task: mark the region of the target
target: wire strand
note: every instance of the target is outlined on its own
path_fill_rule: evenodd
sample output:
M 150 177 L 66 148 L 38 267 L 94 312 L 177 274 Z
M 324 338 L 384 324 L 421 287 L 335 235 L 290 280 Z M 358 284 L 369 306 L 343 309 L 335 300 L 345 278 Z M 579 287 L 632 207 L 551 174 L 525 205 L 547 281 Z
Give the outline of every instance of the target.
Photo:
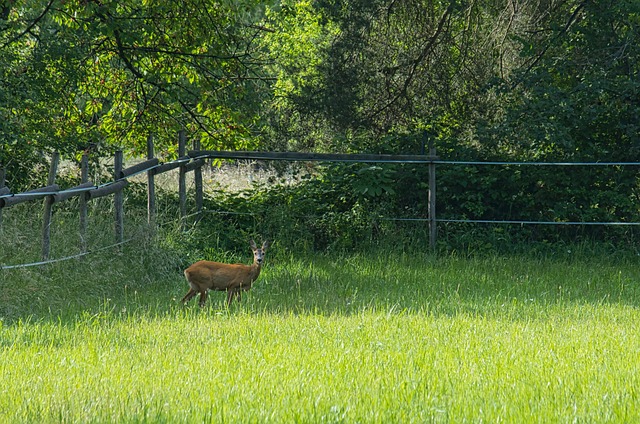
M 90 251 L 78 254 L 50 260 L 23 264 L 0 266 L 0 270 L 6 270 L 38 266 L 60 262 L 61 262 L 73 259 L 77 259 L 88 255 L 93 254 L 116 247 L 123 245 L 132 241 L 135 238 L 130 238 L 130 239 L 111 245 Z

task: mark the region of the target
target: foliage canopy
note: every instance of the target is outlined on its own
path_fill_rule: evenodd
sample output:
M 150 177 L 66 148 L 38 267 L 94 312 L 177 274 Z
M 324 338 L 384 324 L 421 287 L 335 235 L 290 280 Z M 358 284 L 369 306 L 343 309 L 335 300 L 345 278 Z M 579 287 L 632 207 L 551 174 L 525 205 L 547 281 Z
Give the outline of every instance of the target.
M 5 0 L 0 8 L 0 161 L 14 190 L 28 185 L 36 177 L 32 170 L 54 148 L 71 157 L 83 151 L 108 150 L 115 146 L 141 155 L 147 134 L 154 131 L 161 156 L 175 156 L 174 132 L 182 128 L 208 148 L 332 151 L 386 153 L 420 153 L 427 133 L 443 158 L 464 159 L 607 161 L 640 161 L 640 4 L 636 1 L 551 0 L 547 1 L 322 0 L 238 1 L 181 0 L 174 2 L 147 0 Z M 479 177 L 475 169 L 453 170 L 438 178 L 447 195 L 438 209 L 457 217 L 496 218 L 538 217 L 549 220 L 638 220 L 639 183 L 633 170 L 574 170 L 563 172 L 506 173 L 498 169 Z M 405 173 L 387 168 L 375 171 L 346 168 L 341 174 L 355 176 L 362 184 L 351 184 L 353 205 L 365 198 L 388 199 L 392 209 L 403 203 L 418 211 L 422 204 L 405 188 L 391 189 L 388 179 L 404 181 Z M 418 171 L 412 178 L 423 180 Z

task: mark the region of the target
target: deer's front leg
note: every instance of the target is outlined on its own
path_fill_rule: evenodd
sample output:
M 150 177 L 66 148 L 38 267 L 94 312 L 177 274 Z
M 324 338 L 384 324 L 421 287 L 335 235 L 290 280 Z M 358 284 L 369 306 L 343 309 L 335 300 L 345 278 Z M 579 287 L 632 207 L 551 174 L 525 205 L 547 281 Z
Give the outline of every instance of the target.
M 228 289 L 227 294 L 227 306 L 229 306 L 232 302 L 234 297 L 238 296 L 239 295 L 239 291 L 236 289 Z

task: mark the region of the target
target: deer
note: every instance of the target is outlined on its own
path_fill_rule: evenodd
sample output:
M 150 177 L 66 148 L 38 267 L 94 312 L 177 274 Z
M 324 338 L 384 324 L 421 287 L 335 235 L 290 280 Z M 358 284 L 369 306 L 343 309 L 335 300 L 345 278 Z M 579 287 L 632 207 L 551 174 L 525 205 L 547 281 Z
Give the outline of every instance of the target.
M 199 293 L 199 306 L 204 307 L 207 298 L 208 290 L 223 291 L 227 291 L 227 299 L 226 303 L 227 307 L 230 305 L 235 297 L 240 301 L 242 291 L 247 291 L 257 279 L 260 273 L 266 250 L 269 246 L 269 242 L 265 241 L 260 249 L 258 248 L 254 240 L 250 240 L 250 245 L 253 252 L 254 261 L 252 265 L 236 264 L 229 264 L 211 261 L 202 260 L 195 263 L 188 267 L 184 272 L 190 288 L 186 295 L 182 299 L 182 304 L 184 305 Z

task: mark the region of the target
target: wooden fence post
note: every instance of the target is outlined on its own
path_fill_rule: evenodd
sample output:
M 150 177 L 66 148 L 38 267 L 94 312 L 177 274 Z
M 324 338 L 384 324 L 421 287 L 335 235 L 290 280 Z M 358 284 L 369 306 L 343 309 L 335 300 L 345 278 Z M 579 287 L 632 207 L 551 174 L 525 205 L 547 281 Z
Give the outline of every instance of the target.
M 154 233 L 156 229 L 156 216 L 157 208 L 156 210 L 155 187 L 155 169 L 147 171 L 148 189 L 148 223 Z M 147 159 L 154 159 L 155 154 L 154 151 L 154 145 L 153 134 L 149 134 L 147 141 Z
M 124 207 L 123 205 L 124 201 L 123 190 L 119 190 L 114 193 L 115 224 L 115 229 L 116 243 L 122 243 L 124 239 Z M 121 174 L 123 167 L 123 152 L 119 150 L 115 152 L 114 163 L 114 181 L 119 181 L 121 178 Z
M 5 169 L 4 169 L 2 164 L 0 162 L 0 192 L 2 192 L 2 190 L 5 186 Z M 2 208 L 0 208 L 0 236 L 2 233 Z
M 431 156 L 432 160 L 429 164 L 429 181 L 428 204 L 429 234 L 429 244 L 432 251 L 435 251 L 437 239 L 436 205 L 436 164 L 433 162 L 436 158 L 436 150 L 433 141 L 429 140 L 429 156 Z
M 50 251 L 50 230 L 52 215 L 52 206 L 54 202 L 54 195 L 47 195 L 44 199 L 44 208 L 42 234 L 42 260 L 45 261 L 49 259 Z M 59 153 L 55 151 L 52 155 L 48 179 L 48 186 L 54 185 L 59 161 Z
M 82 253 L 86 253 L 88 246 L 87 239 L 86 239 L 88 211 L 88 193 L 82 193 L 79 198 L 79 221 L 80 227 L 79 231 L 80 241 L 80 249 Z M 89 160 L 88 153 L 83 153 L 81 160 L 81 185 L 88 182 L 89 169 L 88 162 Z
M 197 214 L 197 222 L 202 218 L 203 202 L 203 186 L 202 169 L 199 165 L 198 167 L 194 169 L 195 191 L 195 198 Z M 199 151 L 201 147 L 201 143 L 199 139 L 193 141 L 193 148 L 195 151 Z
M 187 213 L 186 204 L 186 163 L 180 165 L 179 170 L 179 199 L 180 211 L 181 227 L 182 231 L 186 231 L 186 217 Z M 184 158 L 186 155 L 186 134 L 184 130 L 180 130 L 178 135 L 179 139 L 178 150 L 179 158 Z

